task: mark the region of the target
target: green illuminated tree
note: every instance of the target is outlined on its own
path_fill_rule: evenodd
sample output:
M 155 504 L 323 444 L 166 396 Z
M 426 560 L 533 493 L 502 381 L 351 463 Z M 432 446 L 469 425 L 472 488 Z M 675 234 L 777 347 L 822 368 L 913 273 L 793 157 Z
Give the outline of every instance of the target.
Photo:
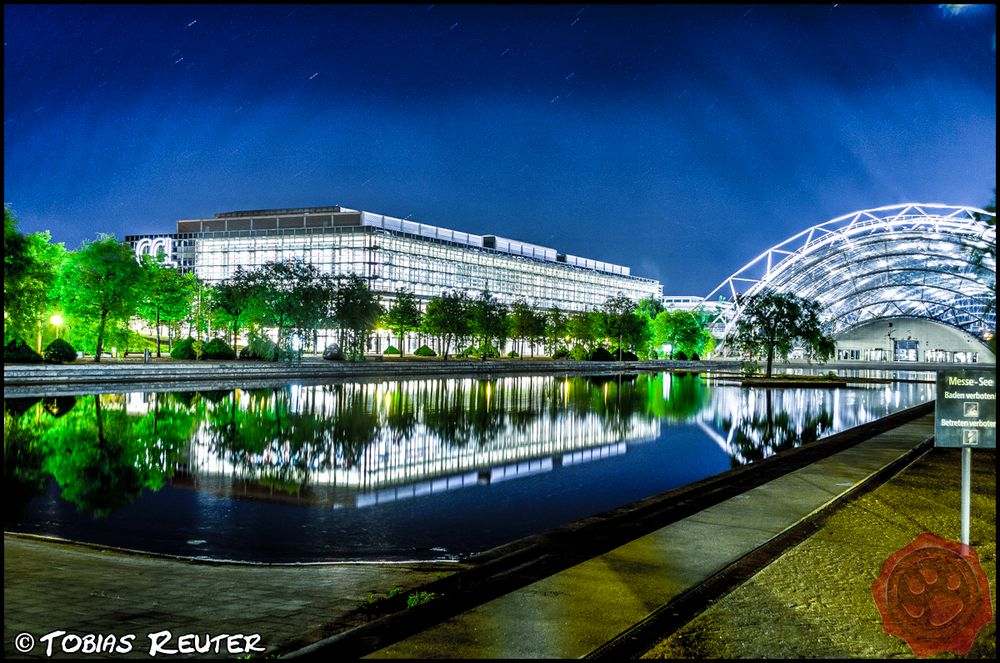
M 357 275 L 352 274 L 338 288 L 333 298 L 333 312 L 341 328 L 345 333 L 345 341 L 342 346 L 348 359 L 363 359 L 365 350 L 372 333 L 384 311 L 376 295 L 371 289 L 366 281 Z
M 95 328 L 95 362 L 99 362 L 104 348 L 106 330 L 110 321 L 126 321 L 136 312 L 142 297 L 143 272 L 131 248 L 110 235 L 100 235 L 97 240 L 85 243 L 80 250 L 70 253 L 60 273 L 60 291 L 67 309 L 73 315 Z
M 261 274 L 261 270 L 246 270 L 241 266 L 237 266 L 230 278 L 212 287 L 209 297 L 209 307 L 215 316 L 216 321 L 229 329 L 231 344 L 235 349 L 242 329 L 255 324 L 259 326 L 264 322 L 266 311 L 264 303 L 265 281 Z
M 408 332 L 418 329 L 422 321 L 422 314 L 414 294 L 404 289 L 397 292 L 395 300 L 383 317 L 382 323 L 397 335 L 399 344 L 400 356 L 405 356 L 405 337 Z
M 670 345 L 672 357 L 678 357 L 681 352 L 685 358 L 691 358 L 695 355 L 700 357 L 714 349 L 715 340 L 710 331 L 711 315 L 699 309 L 692 311 L 675 309 L 661 311 L 652 322 L 653 341 L 657 346 Z
M 36 351 L 41 352 L 42 337 L 41 330 L 46 327 L 48 314 L 58 306 L 56 284 L 58 274 L 67 254 L 62 244 L 52 244 L 48 231 L 26 235 L 19 233 L 17 220 L 11 209 L 5 204 L 4 307 L 4 343 L 17 339 L 34 340 Z
M 567 316 L 557 307 L 553 307 L 550 311 L 545 314 L 545 350 L 550 356 L 554 356 L 560 346 L 563 339 L 567 334 Z
M 532 354 L 534 354 L 534 347 L 538 340 L 545 338 L 545 332 L 546 316 L 529 305 L 523 298 L 518 297 L 511 306 L 508 317 L 509 335 L 518 342 L 517 352 L 523 359 L 523 342 L 527 341 L 532 346 Z
M 623 348 L 627 346 L 634 347 L 641 343 L 645 327 L 644 321 L 638 316 L 636 303 L 622 293 L 607 299 L 598 313 L 599 331 L 610 340 L 617 340 L 618 360 L 621 360 Z
M 592 349 L 596 343 L 599 336 L 596 313 L 584 311 L 574 313 L 569 316 L 566 321 L 566 331 L 569 337 L 588 350 Z
M 161 329 L 164 322 L 168 324 L 180 321 L 190 314 L 197 291 L 197 281 L 193 274 L 183 274 L 177 269 L 166 264 L 162 255 L 154 257 L 145 254 L 140 261 L 144 274 L 144 280 L 142 288 L 142 296 L 138 306 L 138 313 L 144 320 L 156 328 L 156 356 L 161 357 Z
M 453 344 L 458 345 L 464 343 L 471 333 L 471 326 L 470 303 L 466 294 L 453 291 L 433 298 L 429 301 L 423 319 L 423 328 L 425 332 L 438 338 L 441 350 L 442 360 L 447 360 L 449 351 Z
M 506 306 L 500 302 L 488 291 L 483 291 L 477 299 L 472 300 L 470 307 L 471 317 L 471 331 L 476 340 L 481 359 L 485 361 L 486 357 L 494 351 L 498 353 L 505 343 L 508 332 L 507 322 L 508 310 Z

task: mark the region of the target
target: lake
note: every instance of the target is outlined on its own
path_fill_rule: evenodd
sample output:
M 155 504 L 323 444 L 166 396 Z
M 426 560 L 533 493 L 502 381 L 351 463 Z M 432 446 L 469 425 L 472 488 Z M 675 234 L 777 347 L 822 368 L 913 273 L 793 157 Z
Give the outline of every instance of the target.
M 149 552 L 193 557 L 270 563 L 343 561 L 457 559 L 708 477 L 933 399 L 934 384 L 902 382 L 833 388 L 745 388 L 700 374 L 644 373 L 632 374 L 390 380 L 263 389 L 125 393 L 5 400 L 5 529 Z

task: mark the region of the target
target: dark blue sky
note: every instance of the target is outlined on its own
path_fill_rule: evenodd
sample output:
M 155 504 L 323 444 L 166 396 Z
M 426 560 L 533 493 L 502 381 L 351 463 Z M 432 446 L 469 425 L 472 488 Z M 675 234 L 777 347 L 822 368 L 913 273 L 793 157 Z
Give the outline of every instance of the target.
M 662 280 L 666 294 L 705 294 L 751 258 L 809 225 L 864 208 L 911 201 L 985 205 L 993 194 L 996 175 L 995 7 L 827 5 L 794 6 L 439 5 L 4 6 L 4 196 L 28 231 L 50 229 L 55 240 L 74 248 L 97 233 L 173 232 L 175 220 L 241 209 L 338 204 L 473 232 L 501 234 L 632 267 L 633 273 Z

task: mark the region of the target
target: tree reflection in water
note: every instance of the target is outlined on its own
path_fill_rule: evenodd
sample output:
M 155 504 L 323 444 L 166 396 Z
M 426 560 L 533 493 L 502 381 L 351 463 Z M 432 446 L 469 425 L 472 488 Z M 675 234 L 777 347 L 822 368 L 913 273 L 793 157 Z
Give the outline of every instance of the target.
M 134 500 L 145 490 L 158 490 L 177 472 L 198 477 L 210 475 L 254 493 L 303 495 L 319 483 L 363 491 L 471 471 L 621 443 L 660 438 L 660 422 L 697 425 L 731 455 L 734 464 L 749 463 L 821 437 L 835 426 L 842 428 L 891 412 L 887 395 L 877 411 L 877 393 L 844 393 L 852 421 L 831 401 L 830 390 L 762 390 L 710 385 L 697 374 L 646 373 L 596 376 L 517 376 L 492 379 L 432 379 L 242 390 L 110 395 L 5 401 L 5 440 L 6 520 L 15 519 L 29 499 L 43 491 L 48 475 L 56 479 L 64 497 L 85 511 L 101 517 Z
M 132 414 L 126 411 L 124 395 L 96 395 L 76 397 L 72 403 L 66 398 L 45 399 L 19 417 L 5 407 L 5 455 L 7 462 L 8 495 L 19 510 L 25 499 L 42 490 L 48 474 L 57 481 L 63 497 L 91 515 L 102 517 L 135 500 L 145 489 L 158 490 L 172 474 L 180 458 L 179 451 L 185 448 L 194 431 L 194 417 L 184 408 L 174 407 L 164 395 L 153 394 L 154 405 L 146 414 Z

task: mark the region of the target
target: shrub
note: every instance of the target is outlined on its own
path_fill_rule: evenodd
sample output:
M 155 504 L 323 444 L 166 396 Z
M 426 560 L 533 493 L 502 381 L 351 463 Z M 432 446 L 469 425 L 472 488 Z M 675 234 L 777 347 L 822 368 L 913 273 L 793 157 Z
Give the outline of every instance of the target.
M 242 359 L 252 359 L 268 361 L 273 361 L 277 359 L 278 355 L 278 348 L 276 343 L 266 337 L 254 337 L 249 340 L 248 345 L 240 351 L 239 356 Z
M 394 354 L 399 355 L 401 354 L 399 349 L 394 346 L 390 345 L 383 352 L 383 354 Z
M 602 346 L 599 346 L 592 351 L 588 357 L 588 361 L 615 361 L 616 357 L 611 354 L 607 349 Z
M 210 341 L 203 346 L 201 359 L 236 359 L 236 352 L 222 339 L 217 338 Z
M 686 361 L 688 358 L 686 354 L 682 351 L 677 351 L 674 355 L 673 359 L 681 361 Z
M 476 357 L 478 356 L 477 352 L 474 347 L 469 346 L 457 355 L 459 357 Z
M 46 363 L 67 363 L 77 360 L 77 353 L 70 343 L 62 339 L 55 339 L 44 349 L 44 359 Z
M 432 357 L 437 356 L 437 353 L 432 349 L 426 345 L 422 345 L 413 352 L 414 356 L 427 357 Z
M 589 354 L 585 348 L 579 344 L 575 344 L 570 353 L 571 357 L 575 360 L 582 361 L 588 358 Z
M 632 352 L 624 349 L 621 353 L 620 358 L 617 350 L 611 353 L 615 360 L 628 361 L 637 361 L 638 359 L 637 355 Z
M 569 349 L 564 346 L 560 346 L 553 352 L 552 357 L 554 359 L 565 359 L 571 356 Z
M 695 361 L 700 361 L 700 357 L 698 353 L 697 352 L 693 352 L 690 358 L 690 360 Z
M 197 358 L 194 348 L 195 339 L 190 336 L 175 343 L 170 353 L 170 356 L 175 359 L 182 360 L 193 360 Z
M 520 356 L 516 351 L 512 350 L 508 352 L 507 357 L 512 358 L 516 358 Z
M 323 353 L 323 358 L 326 360 L 344 360 L 345 356 L 339 344 L 335 343 L 331 343 L 326 346 Z
M 6 345 L 4 349 L 4 363 L 43 363 L 43 357 L 29 347 L 21 340 L 16 339 Z

